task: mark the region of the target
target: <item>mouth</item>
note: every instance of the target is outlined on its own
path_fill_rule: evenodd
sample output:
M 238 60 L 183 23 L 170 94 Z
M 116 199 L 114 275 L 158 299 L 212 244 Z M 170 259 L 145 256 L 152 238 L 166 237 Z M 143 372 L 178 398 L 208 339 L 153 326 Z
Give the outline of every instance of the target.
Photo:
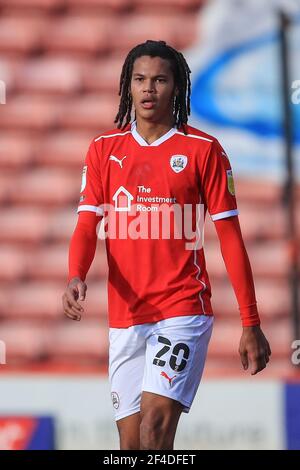
M 155 101 L 153 99 L 149 98 L 146 98 L 141 101 L 141 106 L 145 109 L 152 109 L 155 105 Z

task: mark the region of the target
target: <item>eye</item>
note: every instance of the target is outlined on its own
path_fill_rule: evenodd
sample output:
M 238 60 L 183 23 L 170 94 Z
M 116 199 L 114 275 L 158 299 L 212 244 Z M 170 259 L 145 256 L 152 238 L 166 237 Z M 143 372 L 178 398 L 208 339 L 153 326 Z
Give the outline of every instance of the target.
M 166 81 L 166 79 L 162 78 L 158 78 L 157 81 L 161 83 L 165 83 Z
M 141 81 L 144 79 L 141 77 L 136 77 L 135 80 L 137 81 Z

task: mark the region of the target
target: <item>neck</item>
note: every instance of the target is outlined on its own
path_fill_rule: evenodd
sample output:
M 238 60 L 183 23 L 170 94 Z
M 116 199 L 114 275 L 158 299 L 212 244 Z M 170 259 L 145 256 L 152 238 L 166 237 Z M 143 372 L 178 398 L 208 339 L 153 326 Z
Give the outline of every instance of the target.
M 163 135 L 169 131 L 174 125 L 174 116 L 168 116 L 163 120 L 158 121 L 160 122 L 149 121 L 142 119 L 138 117 L 136 119 L 136 127 L 137 131 L 149 145 L 158 139 Z

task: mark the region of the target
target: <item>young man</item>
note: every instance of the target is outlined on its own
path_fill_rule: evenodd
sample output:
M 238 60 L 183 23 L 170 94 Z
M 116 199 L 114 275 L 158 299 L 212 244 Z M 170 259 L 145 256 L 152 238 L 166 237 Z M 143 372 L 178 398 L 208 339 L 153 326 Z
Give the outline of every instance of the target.
M 63 297 L 63 306 L 66 317 L 80 321 L 84 307 L 77 300 L 84 300 L 87 288 L 85 278 L 94 257 L 97 240 L 96 226 L 108 213 L 106 245 L 109 271 L 108 284 L 109 324 L 109 374 L 111 393 L 120 439 L 120 449 L 173 449 L 175 433 L 181 413 L 189 411 L 200 382 L 213 323 L 213 314 L 210 301 L 211 291 L 203 250 L 199 241 L 201 210 L 204 217 L 207 210 L 215 224 L 223 258 L 238 301 L 243 328 L 239 351 L 244 369 L 251 365 L 251 373 L 255 374 L 265 368 L 271 353 L 269 345 L 261 330 L 251 269 L 241 234 L 231 169 L 227 155 L 215 138 L 187 125 L 190 108 L 190 70 L 182 54 L 161 41 L 147 41 L 130 51 L 124 63 L 120 80 L 120 105 L 116 120 L 118 127 L 95 138 L 90 145 L 83 172 L 78 222 L 70 243 L 68 285 Z M 192 236 L 179 230 L 181 221 L 189 218 L 193 229 Z M 169 214 L 170 232 L 167 237 L 163 217 Z M 136 118 L 131 123 L 132 107 Z

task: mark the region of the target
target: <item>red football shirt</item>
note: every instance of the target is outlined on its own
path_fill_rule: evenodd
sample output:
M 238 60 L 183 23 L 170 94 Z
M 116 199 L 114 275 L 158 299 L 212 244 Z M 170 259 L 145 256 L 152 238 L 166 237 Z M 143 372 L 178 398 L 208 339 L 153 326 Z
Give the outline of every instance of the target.
M 150 145 L 138 134 L 135 121 L 123 130 L 116 129 L 103 133 L 92 141 L 87 154 L 83 171 L 80 201 L 78 211 L 92 211 L 104 216 L 104 222 L 107 229 L 106 246 L 109 270 L 108 287 L 109 326 L 120 328 L 143 323 L 154 322 L 171 317 L 200 314 L 212 315 L 211 299 L 211 288 L 207 272 L 201 238 L 202 228 L 207 209 L 213 221 L 238 214 L 231 167 L 227 156 L 217 139 L 191 126 L 185 126 L 186 136 L 182 128 L 173 128 Z

